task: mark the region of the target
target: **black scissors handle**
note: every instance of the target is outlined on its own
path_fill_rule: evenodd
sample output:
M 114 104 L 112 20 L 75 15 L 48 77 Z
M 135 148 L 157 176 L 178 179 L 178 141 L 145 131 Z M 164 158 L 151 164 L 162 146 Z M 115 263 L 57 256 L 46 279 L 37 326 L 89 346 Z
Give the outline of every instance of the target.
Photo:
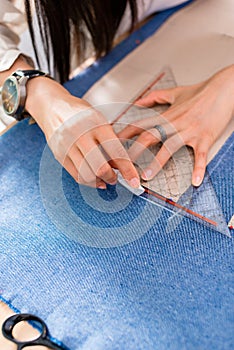
M 30 314 L 17 314 L 10 317 L 6 320 L 5 321 L 2 326 L 2 333 L 5 338 L 16 344 L 17 344 L 17 350 L 21 350 L 28 346 L 33 346 L 40 345 L 50 348 L 48 349 L 59 350 L 67 350 L 67 348 L 59 345 L 50 340 L 49 336 L 49 332 L 47 327 L 44 321 L 38 317 L 34 315 Z M 36 339 L 28 341 L 21 342 L 14 338 L 13 334 L 13 330 L 16 325 L 17 324 L 22 321 L 28 321 L 33 322 L 33 321 L 40 325 L 40 333 L 39 335 Z

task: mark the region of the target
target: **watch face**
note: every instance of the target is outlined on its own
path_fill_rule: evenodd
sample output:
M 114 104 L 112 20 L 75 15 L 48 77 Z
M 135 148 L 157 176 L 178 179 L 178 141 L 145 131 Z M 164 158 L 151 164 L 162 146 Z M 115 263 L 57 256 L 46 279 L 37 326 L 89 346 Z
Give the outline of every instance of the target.
M 2 89 L 2 102 L 4 110 L 8 115 L 14 115 L 16 112 L 18 108 L 19 104 L 19 89 L 17 79 L 14 77 L 9 77 L 4 83 Z

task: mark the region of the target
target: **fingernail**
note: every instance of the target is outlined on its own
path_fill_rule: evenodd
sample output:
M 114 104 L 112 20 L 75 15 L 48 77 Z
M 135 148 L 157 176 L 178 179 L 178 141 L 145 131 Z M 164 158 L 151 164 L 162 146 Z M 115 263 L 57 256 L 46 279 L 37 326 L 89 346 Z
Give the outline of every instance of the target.
M 130 181 L 130 185 L 135 188 L 138 188 L 140 185 L 140 180 L 139 179 L 135 177 L 136 178 L 132 178 Z
M 146 180 L 148 180 L 150 177 L 151 179 L 151 177 L 153 173 L 151 169 L 148 169 L 144 171 L 141 176 Z
M 99 186 L 98 184 L 98 189 L 106 190 L 104 189 L 106 189 L 106 185 L 104 184 L 100 184 Z
M 200 185 L 202 181 L 201 177 L 200 176 L 196 176 L 193 181 L 193 185 L 197 187 L 200 186 Z
M 117 178 L 116 180 L 112 182 L 107 182 L 111 185 L 116 185 L 117 181 Z

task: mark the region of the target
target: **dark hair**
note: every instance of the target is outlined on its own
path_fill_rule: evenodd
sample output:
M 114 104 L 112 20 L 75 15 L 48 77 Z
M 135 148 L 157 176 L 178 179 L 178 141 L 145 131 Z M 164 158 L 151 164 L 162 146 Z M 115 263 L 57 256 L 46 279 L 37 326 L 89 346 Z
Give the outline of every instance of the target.
M 53 61 L 53 69 L 57 72 L 62 83 L 67 80 L 70 70 L 71 46 L 71 32 L 74 35 L 76 52 L 81 62 L 84 56 L 86 46 L 84 30 L 88 30 L 91 36 L 92 42 L 95 50 L 96 58 L 100 58 L 111 50 L 116 32 L 125 11 L 127 4 L 130 6 L 132 23 L 131 24 L 132 31 L 137 18 L 137 9 L 136 0 L 42 0 L 34 0 L 40 34 L 42 39 L 48 64 L 48 68 L 51 73 Z M 40 67 L 40 61 L 38 53 L 38 49 L 35 38 L 35 30 L 32 18 L 32 9 L 30 4 L 31 0 L 25 0 L 25 6 L 28 23 L 37 63 Z

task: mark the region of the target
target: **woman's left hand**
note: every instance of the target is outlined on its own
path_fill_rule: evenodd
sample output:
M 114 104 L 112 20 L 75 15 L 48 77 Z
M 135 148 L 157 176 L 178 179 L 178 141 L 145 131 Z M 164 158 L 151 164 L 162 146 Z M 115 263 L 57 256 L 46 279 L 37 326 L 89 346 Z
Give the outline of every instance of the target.
M 167 139 L 164 143 L 151 164 L 143 172 L 141 176 L 143 180 L 151 180 L 162 168 L 174 153 L 184 145 L 188 145 L 194 149 L 195 161 L 192 179 L 192 184 L 197 187 L 202 183 L 206 169 L 208 152 L 211 147 L 230 122 L 234 114 L 234 65 L 224 69 L 205 81 L 196 85 L 180 87 L 164 90 L 157 90 L 152 92 L 147 96 L 137 101 L 136 104 L 145 107 L 151 107 L 157 103 L 162 104 L 168 103 L 171 105 L 169 109 L 158 117 L 152 117 L 136 121 L 134 124 L 130 124 L 119 133 L 118 137 L 126 140 L 138 135 L 138 137 L 129 150 L 130 157 L 134 162 L 146 148 L 161 141 L 161 135 L 154 125 L 161 125 L 164 129 L 167 135 Z

